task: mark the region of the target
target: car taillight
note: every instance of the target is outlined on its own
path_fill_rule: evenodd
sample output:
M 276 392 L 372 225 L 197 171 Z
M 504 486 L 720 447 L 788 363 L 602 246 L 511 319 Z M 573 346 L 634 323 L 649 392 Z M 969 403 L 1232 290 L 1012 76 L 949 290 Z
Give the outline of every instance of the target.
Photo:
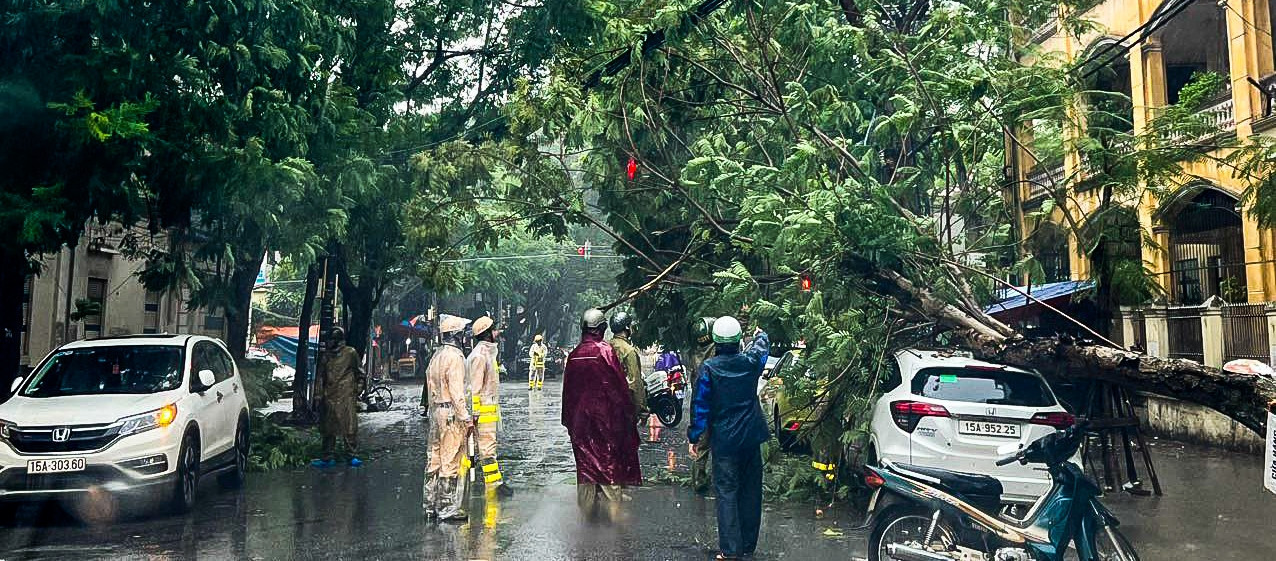
M 887 483 L 881 476 L 871 469 L 866 469 L 864 475 L 864 481 L 867 487 L 875 489 L 883 486 Z
M 951 417 L 950 413 L 942 406 L 923 402 L 903 401 L 891 402 L 892 419 L 901 430 L 911 433 L 923 417 Z
M 1059 429 L 1065 429 L 1075 424 L 1076 420 L 1075 416 L 1069 413 L 1063 412 L 1049 412 L 1047 413 L 1037 413 L 1031 418 L 1030 423 L 1034 424 L 1050 426 Z

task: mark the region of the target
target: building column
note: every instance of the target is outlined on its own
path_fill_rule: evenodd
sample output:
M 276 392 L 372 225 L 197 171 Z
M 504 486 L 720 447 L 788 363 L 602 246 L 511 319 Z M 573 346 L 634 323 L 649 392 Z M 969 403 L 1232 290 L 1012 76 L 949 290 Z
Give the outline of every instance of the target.
M 1168 312 L 1164 305 L 1154 304 L 1144 309 L 1147 349 L 1147 355 L 1162 358 L 1168 358 L 1169 354 Z
M 1258 81 L 1263 75 L 1258 58 L 1259 41 L 1257 36 L 1261 32 L 1248 22 L 1254 22 L 1255 0 L 1225 0 L 1227 6 L 1223 9 L 1226 23 L 1229 64 L 1229 76 L 1234 106 L 1233 110 L 1237 136 L 1241 139 L 1251 137 L 1253 120 L 1261 117 L 1261 93 L 1249 82 L 1250 78 Z
M 1245 270 L 1248 302 L 1255 303 L 1268 301 L 1267 271 L 1270 267 L 1265 262 L 1265 247 L 1266 230 L 1260 228 L 1257 220 L 1249 211 L 1249 205 L 1242 202 L 1238 202 L 1238 210 L 1242 220 L 1242 235 L 1244 247 Z
M 1149 123 L 1157 110 L 1167 104 L 1167 91 L 1164 60 L 1162 46 L 1158 38 L 1153 37 L 1146 40 L 1131 57 L 1132 81 L 1132 99 L 1134 107 L 1134 125 L 1136 135 L 1145 132 Z
M 1114 330 L 1119 331 L 1121 344 L 1128 350 L 1133 347 L 1137 339 L 1135 332 L 1134 317 L 1136 311 L 1133 307 L 1127 306 L 1120 306 L 1117 312 L 1118 320 Z
M 1200 318 L 1202 331 L 1202 340 L 1204 365 L 1216 368 L 1221 368 L 1224 360 L 1224 351 L 1222 313 L 1222 306 L 1223 302 L 1218 296 L 1212 296 L 1203 304 Z

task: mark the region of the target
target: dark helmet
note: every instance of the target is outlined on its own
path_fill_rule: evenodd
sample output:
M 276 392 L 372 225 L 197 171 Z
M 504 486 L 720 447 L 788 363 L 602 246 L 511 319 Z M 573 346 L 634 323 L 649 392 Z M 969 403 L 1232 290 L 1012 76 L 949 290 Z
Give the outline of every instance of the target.
M 633 320 L 631 316 L 627 313 L 622 311 L 613 315 L 610 321 L 610 326 L 611 330 L 615 335 L 623 332 L 628 331 L 632 328 Z
M 707 346 L 713 342 L 712 335 L 712 328 L 716 318 L 702 317 L 695 325 L 695 334 L 697 343 L 702 346 Z

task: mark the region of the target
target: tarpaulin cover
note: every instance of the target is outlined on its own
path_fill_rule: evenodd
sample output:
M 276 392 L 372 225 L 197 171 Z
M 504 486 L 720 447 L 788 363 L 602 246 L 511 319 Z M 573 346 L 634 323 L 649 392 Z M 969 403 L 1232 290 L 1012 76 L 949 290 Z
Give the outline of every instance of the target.
M 587 334 L 569 356 L 564 373 L 562 423 L 568 430 L 573 446 L 579 483 L 639 485 L 642 481 L 638 454 L 639 438 L 636 426 L 636 413 L 625 375 L 612 347 L 602 341 L 601 336 Z

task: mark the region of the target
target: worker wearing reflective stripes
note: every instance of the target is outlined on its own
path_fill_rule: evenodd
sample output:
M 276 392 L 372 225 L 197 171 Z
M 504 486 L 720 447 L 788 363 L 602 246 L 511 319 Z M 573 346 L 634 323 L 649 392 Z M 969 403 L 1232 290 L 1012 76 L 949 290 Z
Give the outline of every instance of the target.
M 428 411 L 430 421 L 424 504 L 427 516 L 435 516 L 442 520 L 466 520 L 467 516 L 463 508 L 463 498 L 465 494 L 465 471 L 468 467 L 466 452 L 473 420 L 469 410 L 465 357 L 460 348 L 460 339 L 467 319 L 452 316 L 440 322 L 440 331 L 445 343 L 432 356 L 426 375 L 430 405 Z
M 480 468 L 485 484 L 496 489 L 499 495 L 508 496 L 512 494 L 500 469 L 497 456 L 497 445 L 498 423 L 500 419 L 499 404 L 499 366 L 497 361 L 498 347 L 495 341 L 499 333 L 490 317 L 485 316 L 474 321 L 472 332 L 476 342 L 474 348 L 468 358 L 468 368 L 472 398 L 472 410 L 476 416 L 476 436 Z
M 529 349 L 529 390 L 534 389 L 541 389 L 543 386 L 548 349 L 543 343 L 543 335 L 537 334 L 534 339 L 534 342 Z

